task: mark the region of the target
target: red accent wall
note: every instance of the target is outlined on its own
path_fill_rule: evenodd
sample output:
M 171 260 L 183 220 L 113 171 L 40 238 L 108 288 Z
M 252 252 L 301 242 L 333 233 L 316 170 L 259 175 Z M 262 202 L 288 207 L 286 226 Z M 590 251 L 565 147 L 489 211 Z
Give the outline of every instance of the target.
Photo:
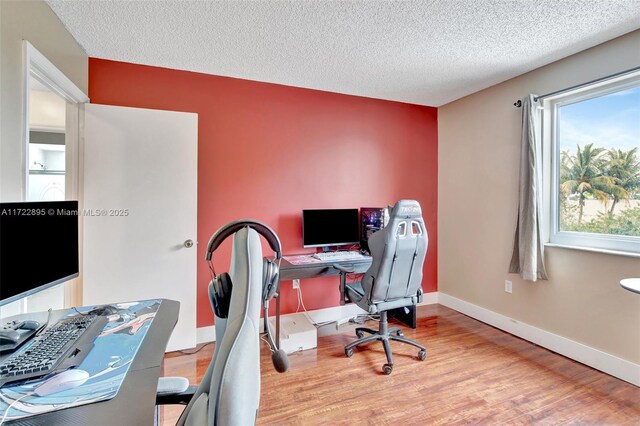
M 207 295 L 209 275 L 204 258 L 207 242 L 212 233 L 225 223 L 240 218 L 255 218 L 268 224 L 279 234 L 285 254 L 307 252 L 302 247 L 301 210 L 305 208 L 349 208 L 385 206 L 403 198 L 417 199 L 421 204 L 430 240 L 424 269 L 423 290 L 427 292 L 437 291 L 437 108 L 427 107 L 217 76 L 89 58 L 89 96 L 92 103 L 198 113 L 198 304 L 197 323 L 200 328 L 212 324 L 213 319 Z M 339 305 L 338 279 L 305 279 L 301 285 L 306 308 L 310 310 Z M 284 313 L 296 311 L 297 299 L 290 282 L 283 282 L 282 305 Z M 228 270 L 231 243 L 226 241 L 213 257 L 217 272 Z M 264 253 L 271 253 L 265 242 Z

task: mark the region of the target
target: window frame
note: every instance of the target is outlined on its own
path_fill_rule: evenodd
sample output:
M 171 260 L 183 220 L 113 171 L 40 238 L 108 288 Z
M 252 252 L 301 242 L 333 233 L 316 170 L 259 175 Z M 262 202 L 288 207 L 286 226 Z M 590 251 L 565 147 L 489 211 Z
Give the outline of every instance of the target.
M 543 211 L 545 216 L 548 220 L 544 235 L 546 246 L 552 246 L 563 247 L 640 257 L 640 237 L 620 235 L 600 234 L 560 230 L 559 193 L 559 177 L 560 157 L 558 115 L 560 107 L 580 102 L 633 88 L 640 87 L 640 70 L 631 73 L 591 84 L 541 99 L 542 119 L 543 180 L 544 202 Z

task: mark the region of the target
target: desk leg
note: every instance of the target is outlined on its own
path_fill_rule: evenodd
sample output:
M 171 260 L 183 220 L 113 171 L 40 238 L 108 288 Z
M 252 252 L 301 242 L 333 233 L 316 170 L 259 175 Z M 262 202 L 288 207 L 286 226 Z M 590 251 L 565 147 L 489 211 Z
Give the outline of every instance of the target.
M 278 350 L 279 348 L 280 350 L 280 296 L 279 292 L 276 296 L 276 333 L 275 342 Z
M 269 326 L 268 321 L 268 307 L 265 305 L 263 309 L 263 319 L 264 325 L 263 323 L 264 328 L 263 329 L 266 334 L 267 331 Z M 263 304 L 268 303 L 270 302 L 263 302 Z

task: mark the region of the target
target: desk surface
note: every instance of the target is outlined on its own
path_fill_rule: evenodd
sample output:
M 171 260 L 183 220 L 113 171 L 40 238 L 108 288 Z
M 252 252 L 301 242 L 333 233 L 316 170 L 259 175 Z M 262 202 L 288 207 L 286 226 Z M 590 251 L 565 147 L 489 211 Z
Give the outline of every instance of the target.
M 133 361 L 116 396 L 110 400 L 43 414 L 13 421 L 6 423 L 12 425 L 93 425 L 97 426 L 108 425 L 152 425 L 154 421 L 156 391 L 161 365 L 168 340 L 178 319 L 179 303 L 171 300 L 162 300 L 161 304 Z M 52 319 L 57 318 L 64 314 L 66 310 L 56 312 Z
M 361 259 L 351 260 L 338 260 L 324 261 L 314 260 L 304 264 L 292 264 L 283 257 L 280 266 L 280 280 L 287 280 L 313 278 L 324 276 L 336 276 L 340 274 L 332 265 L 337 264 L 354 269 L 355 273 L 364 273 L 368 269 L 372 262 L 372 257 L 366 256 Z

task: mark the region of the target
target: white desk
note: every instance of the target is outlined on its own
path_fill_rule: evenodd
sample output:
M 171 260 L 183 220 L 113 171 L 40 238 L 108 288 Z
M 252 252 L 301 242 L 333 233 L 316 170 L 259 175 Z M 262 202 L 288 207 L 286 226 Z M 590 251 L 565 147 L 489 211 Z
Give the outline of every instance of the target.
M 627 290 L 628 290 L 635 293 L 640 294 L 640 278 L 626 278 L 628 279 L 623 279 L 620 281 L 620 285 Z

